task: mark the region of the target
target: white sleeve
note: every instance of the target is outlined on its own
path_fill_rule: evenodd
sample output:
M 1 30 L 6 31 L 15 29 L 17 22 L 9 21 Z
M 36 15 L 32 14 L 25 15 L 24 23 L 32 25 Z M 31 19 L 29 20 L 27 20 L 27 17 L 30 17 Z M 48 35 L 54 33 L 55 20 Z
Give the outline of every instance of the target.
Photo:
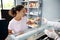
M 42 23 L 45 24 L 56 27 L 60 27 L 60 22 L 49 21 L 45 18 L 42 18 Z
M 60 23 L 59 22 L 47 21 L 47 25 L 50 25 L 55 27 L 60 28 Z
M 8 28 L 10 30 L 12 30 L 13 24 L 14 23 L 9 23 Z

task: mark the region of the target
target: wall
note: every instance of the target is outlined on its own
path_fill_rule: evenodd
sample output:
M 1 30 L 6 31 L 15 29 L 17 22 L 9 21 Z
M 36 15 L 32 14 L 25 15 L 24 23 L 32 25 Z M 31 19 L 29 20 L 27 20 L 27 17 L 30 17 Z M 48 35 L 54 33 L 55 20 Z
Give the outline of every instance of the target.
M 1 18 L 1 10 L 0 12 L 0 20 Z
M 49 20 L 54 21 L 59 19 L 60 17 L 60 8 L 59 10 L 60 6 L 59 7 L 60 3 L 60 0 L 43 0 L 43 11 L 42 9 L 43 13 L 42 11 L 43 14 L 41 15 Z
M 60 0 L 59 0 L 59 5 L 60 3 Z M 59 6 L 59 10 L 60 9 L 60 5 Z M 60 12 L 60 10 L 58 11 Z M 60 17 L 60 16 L 59 15 L 59 17 Z

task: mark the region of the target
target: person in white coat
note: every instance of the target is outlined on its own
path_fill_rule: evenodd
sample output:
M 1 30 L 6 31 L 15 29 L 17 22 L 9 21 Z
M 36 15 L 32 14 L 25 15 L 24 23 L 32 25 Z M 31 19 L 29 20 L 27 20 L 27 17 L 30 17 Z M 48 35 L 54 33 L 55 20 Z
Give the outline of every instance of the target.
M 49 21 L 45 18 L 43 18 L 43 23 L 54 27 L 55 28 L 54 30 L 47 30 L 47 28 L 44 32 L 48 37 L 53 38 L 55 39 L 53 40 L 60 40 L 60 39 L 59 35 L 55 32 L 55 29 L 57 29 L 57 31 L 60 27 L 60 22 L 57 22 Z

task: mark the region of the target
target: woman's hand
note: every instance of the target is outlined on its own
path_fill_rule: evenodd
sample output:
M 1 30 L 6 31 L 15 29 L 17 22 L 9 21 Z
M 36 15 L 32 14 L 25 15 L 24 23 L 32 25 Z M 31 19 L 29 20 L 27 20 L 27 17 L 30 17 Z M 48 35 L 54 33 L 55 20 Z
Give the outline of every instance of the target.
M 40 21 L 41 20 L 40 17 L 38 17 L 34 20 L 36 21 Z
M 18 35 L 24 34 L 24 32 L 22 30 Z
M 13 31 L 8 29 L 8 33 L 9 35 L 14 33 L 11 32 Z
M 46 25 L 48 21 L 46 18 L 42 18 L 42 20 Z
M 34 20 L 30 20 L 26 23 L 30 25 L 34 24 Z

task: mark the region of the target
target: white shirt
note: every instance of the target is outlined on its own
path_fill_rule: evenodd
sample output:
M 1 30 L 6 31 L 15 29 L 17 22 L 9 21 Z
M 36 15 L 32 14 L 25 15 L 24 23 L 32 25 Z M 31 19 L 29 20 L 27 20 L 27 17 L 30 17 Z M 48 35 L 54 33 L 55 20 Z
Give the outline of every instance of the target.
M 53 26 L 56 30 L 59 29 L 60 29 L 60 22 L 48 21 L 47 19 L 43 18 L 42 19 L 42 23 L 48 25 L 49 26 Z
M 16 21 L 14 18 L 9 22 L 8 29 L 13 31 L 14 33 L 18 33 L 22 31 L 23 31 L 28 28 L 26 23 L 27 21 L 27 17 L 26 16 L 24 17 L 19 21 Z
M 53 26 L 55 30 L 60 30 L 60 22 L 59 22 L 47 21 L 47 25 Z

